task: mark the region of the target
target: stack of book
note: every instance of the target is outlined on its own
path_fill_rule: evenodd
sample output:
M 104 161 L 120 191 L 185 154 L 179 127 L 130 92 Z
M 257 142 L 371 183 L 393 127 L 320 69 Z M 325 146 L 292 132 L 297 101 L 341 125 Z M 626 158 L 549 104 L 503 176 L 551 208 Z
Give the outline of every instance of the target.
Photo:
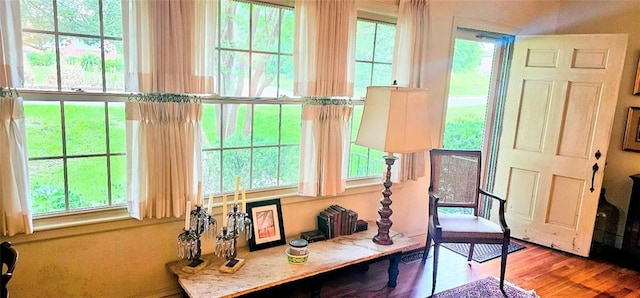
M 317 218 L 318 224 L 318 228 L 326 237 L 328 239 L 343 235 L 348 235 L 353 234 L 356 230 L 356 224 L 358 219 L 358 215 L 355 211 L 347 209 L 338 205 L 331 205 L 319 214 Z

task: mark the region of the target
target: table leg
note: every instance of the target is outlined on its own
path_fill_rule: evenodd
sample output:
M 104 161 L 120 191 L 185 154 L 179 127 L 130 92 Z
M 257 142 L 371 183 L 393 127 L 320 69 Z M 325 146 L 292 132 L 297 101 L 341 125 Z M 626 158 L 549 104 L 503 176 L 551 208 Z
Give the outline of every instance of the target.
M 401 261 L 401 253 L 397 253 L 389 257 L 389 266 L 388 270 L 389 280 L 387 284 L 388 287 L 392 287 L 395 288 L 397 284 L 397 278 L 399 274 L 399 270 L 398 266 L 400 261 Z

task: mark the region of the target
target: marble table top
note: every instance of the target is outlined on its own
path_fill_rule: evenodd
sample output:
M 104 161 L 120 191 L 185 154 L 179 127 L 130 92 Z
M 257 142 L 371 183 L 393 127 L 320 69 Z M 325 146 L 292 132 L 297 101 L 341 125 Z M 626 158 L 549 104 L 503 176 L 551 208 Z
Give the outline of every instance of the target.
M 309 251 L 308 261 L 303 264 L 289 264 L 285 252 L 289 245 L 283 245 L 251 252 L 245 247 L 238 248 L 238 258 L 245 258 L 245 264 L 235 273 L 221 273 L 218 268 L 224 263 L 224 259 L 211 254 L 202 257 L 211 263 L 200 272 L 194 274 L 186 273 L 180 269 L 188 263 L 186 259 L 166 264 L 168 269 L 179 277 L 179 283 L 190 297 L 235 297 L 330 271 L 397 253 L 414 249 L 420 246 L 418 242 L 391 231 L 390 234 L 393 238 L 394 244 L 386 246 L 377 244 L 372 241 L 373 236 L 378 232 L 375 223 L 369 222 L 369 230 L 322 241 L 310 243 L 308 247 Z

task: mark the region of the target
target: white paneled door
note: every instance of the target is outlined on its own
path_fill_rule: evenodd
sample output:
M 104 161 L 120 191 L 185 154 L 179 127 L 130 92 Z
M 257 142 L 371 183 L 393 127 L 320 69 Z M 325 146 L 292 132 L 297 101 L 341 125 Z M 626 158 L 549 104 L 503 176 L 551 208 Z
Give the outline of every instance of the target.
M 566 35 L 520 36 L 516 38 L 505 107 L 503 126 L 497 163 L 494 191 L 505 196 L 507 200 L 507 220 L 513 237 L 583 256 L 588 256 L 590 248 L 614 113 L 616 105 L 627 42 L 627 34 L 602 34 L 598 35 Z

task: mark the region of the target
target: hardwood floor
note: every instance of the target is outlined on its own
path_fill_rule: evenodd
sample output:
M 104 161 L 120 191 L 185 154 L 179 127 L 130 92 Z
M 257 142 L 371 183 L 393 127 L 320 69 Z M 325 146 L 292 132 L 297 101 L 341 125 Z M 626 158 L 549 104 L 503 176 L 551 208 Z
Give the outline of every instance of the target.
M 534 289 L 540 297 L 640 297 L 640 272 L 619 267 L 603 261 L 587 259 L 528 243 L 521 242 L 526 248 L 509 254 L 508 259 L 506 280 L 526 290 Z M 383 261 L 371 264 L 367 272 L 355 268 L 351 268 L 328 275 L 322 284 L 321 297 L 426 297 L 430 295 L 433 258 L 429 256 L 424 266 L 420 261 L 408 264 L 401 263 L 397 288 L 386 288 L 388 261 Z M 439 269 L 436 292 L 440 292 L 463 284 L 489 276 L 499 276 L 500 259 L 498 258 L 482 263 L 467 263 L 466 258 L 452 252 L 445 248 L 441 248 Z M 270 297 L 309 297 L 308 285 L 319 281 L 313 280 L 268 291 L 255 296 Z

